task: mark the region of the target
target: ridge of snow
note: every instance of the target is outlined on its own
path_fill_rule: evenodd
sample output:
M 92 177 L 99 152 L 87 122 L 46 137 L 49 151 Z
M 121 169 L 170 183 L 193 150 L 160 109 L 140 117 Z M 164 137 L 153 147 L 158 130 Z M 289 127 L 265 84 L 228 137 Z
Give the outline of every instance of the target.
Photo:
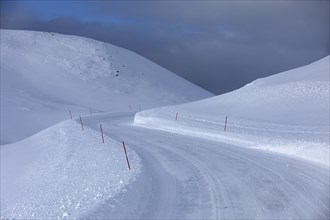
M 47 219 L 51 218 L 58 219 L 68 218 L 73 219 L 82 218 L 111 198 L 125 191 L 127 185 L 133 183 L 140 173 L 142 168 L 140 157 L 127 146 L 128 155 L 132 170 L 128 170 L 123 148 L 121 144 L 106 136 L 104 145 L 99 133 L 87 127 L 82 131 L 80 125 L 73 120 L 67 120 L 46 129 L 24 140 L 11 144 L 1 146 L 1 219 Z
M 1 144 L 11 143 L 29 136 L 58 122 L 69 118 L 69 110 L 75 116 L 88 113 L 91 106 L 93 113 L 104 112 L 119 112 L 157 107 L 188 102 L 212 96 L 212 94 L 202 89 L 154 63 L 128 50 L 106 43 L 82 37 L 51 33 L 30 31 L 0 30 L 1 48 Z
M 186 104 L 153 109 L 140 112 L 135 115 L 134 125 L 148 128 L 168 131 L 226 142 L 241 146 L 272 151 L 306 159 L 324 165 L 329 166 L 330 130 L 329 126 L 329 87 L 329 56 L 311 64 L 264 78 L 258 79 L 235 91 L 221 95 Z M 228 116 L 227 132 L 224 131 L 224 124 L 226 116 Z M 178 121 L 174 120 L 178 112 Z

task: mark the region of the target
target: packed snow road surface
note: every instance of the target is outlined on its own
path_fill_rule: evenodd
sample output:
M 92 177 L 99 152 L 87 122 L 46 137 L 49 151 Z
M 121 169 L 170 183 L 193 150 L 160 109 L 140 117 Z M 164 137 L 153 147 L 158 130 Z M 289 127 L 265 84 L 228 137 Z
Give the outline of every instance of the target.
M 186 218 L 199 219 L 248 219 L 252 218 L 273 219 L 286 219 L 290 218 L 301 219 L 326 219 L 330 218 L 329 203 L 329 169 L 309 162 L 273 153 L 230 145 L 219 142 L 160 131 L 131 126 L 133 122 L 133 114 L 101 115 L 83 119 L 86 124 L 95 130 L 99 130 L 99 122 L 103 125 L 106 135 L 118 141 L 123 141 L 140 156 L 143 165 L 140 177 L 130 187 L 125 193 L 116 198 L 117 204 L 116 208 L 110 208 L 106 203 L 89 216 L 95 218 L 145 218 L 180 219 Z

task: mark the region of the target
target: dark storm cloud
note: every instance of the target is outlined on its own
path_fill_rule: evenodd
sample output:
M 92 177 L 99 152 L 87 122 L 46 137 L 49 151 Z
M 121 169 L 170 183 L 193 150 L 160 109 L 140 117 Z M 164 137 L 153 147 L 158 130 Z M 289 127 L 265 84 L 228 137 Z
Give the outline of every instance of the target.
M 80 35 L 106 41 L 134 51 L 154 61 L 204 88 L 217 94 L 235 89 L 257 78 L 262 77 L 312 62 L 329 54 L 329 1 L 87 1 L 75 2 L 82 7 L 84 12 L 81 16 L 66 14 L 58 16 L 43 18 L 47 12 L 38 11 L 28 7 L 22 8 L 20 4 L 1 6 L 1 28 L 38 30 Z

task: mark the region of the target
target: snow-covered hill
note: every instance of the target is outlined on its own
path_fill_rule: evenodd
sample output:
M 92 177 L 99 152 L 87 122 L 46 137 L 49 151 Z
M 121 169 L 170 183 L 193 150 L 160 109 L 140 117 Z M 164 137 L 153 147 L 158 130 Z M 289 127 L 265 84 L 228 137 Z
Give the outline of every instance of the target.
M 88 115 L 91 107 L 93 112 L 114 112 L 144 109 L 193 101 L 212 96 L 210 93 L 177 76 L 156 64 L 130 51 L 114 46 L 110 44 L 81 37 L 63 35 L 52 33 L 25 31 L 1 30 L 1 144 L 10 143 L 31 135 L 51 125 L 68 118 L 71 110 L 74 117 L 80 114 Z
M 137 113 L 134 121 L 135 125 L 187 134 L 215 139 L 236 144 L 237 145 L 270 150 L 300 157 L 329 165 L 329 56 L 323 59 L 308 65 L 265 78 L 259 79 L 235 91 L 222 95 L 186 104 L 149 110 Z M 226 116 L 228 121 L 226 133 L 224 129 L 224 124 Z M 175 119 L 178 112 L 177 122 Z

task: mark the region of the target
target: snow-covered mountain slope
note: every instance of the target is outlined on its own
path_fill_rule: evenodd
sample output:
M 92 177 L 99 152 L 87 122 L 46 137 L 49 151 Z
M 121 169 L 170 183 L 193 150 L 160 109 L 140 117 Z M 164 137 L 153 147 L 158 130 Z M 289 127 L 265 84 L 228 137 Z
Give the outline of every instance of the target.
M 82 114 L 88 115 L 91 107 L 93 112 L 114 112 L 144 109 L 193 101 L 212 96 L 210 93 L 177 76 L 156 64 L 130 51 L 114 46 L 110 44 L 81 37 L 63 35 L 52 33 L 25 31 L 1 30 L 1 143 L 9 143 L 21 139 L 69 117 L 69 110 L 75 116 Z
M 222 95 L 187 104 L 160 108 L 144 111 L 136 114 L 134 121 L 135 125 L 211 138 L 250 147 L 265 149 L 297 156 L 317 162 L 329 165 L 329 56 L 323 59 L 308 65 L 265 78 L 259 79 L 235 91 Z M 223 130 L 226 116 L 228 121 L 226 132 Z M 179 116 L 176 122 L 176 112 Z
M 1 146 L 1 219 L 52 219 L 81 218 L 110 199 L 111 202 L 115 203 L 114 197 L 124 192 L 129 184 L 133 182 L 141 171 L 141 162 L 136 153 L 127 146 L 127 151 L 131 169 L 128 169 L 122 144 L 105 136 L 105 144 L 101 143 L 101 134 L 85 126 L 83 131 L 79 124 L 72 120 L 67 120 L 46 129 L 24 140 L 11 144 Z

